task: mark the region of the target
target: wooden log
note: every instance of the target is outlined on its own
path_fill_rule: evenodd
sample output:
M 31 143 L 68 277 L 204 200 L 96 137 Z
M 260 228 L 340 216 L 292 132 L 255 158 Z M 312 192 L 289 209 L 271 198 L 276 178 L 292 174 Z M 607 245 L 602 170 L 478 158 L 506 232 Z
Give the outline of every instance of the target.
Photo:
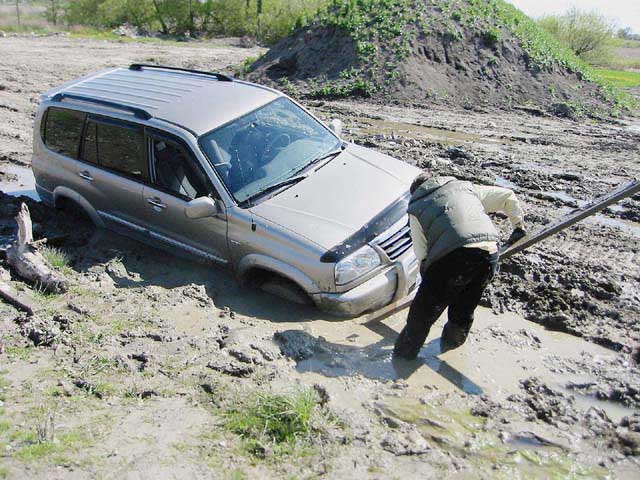
M 14 288 L 4 282 L 0 281 L 0 297 L 2 298 L 10 304 L 21 310 L 25 311 L 29 315 L 33 315 L 35 309 L 30 299 L 16 291 Z
M 36 244 L 33 240 L 32 225 L 29 210 L 26 204 L 22 203 L 21 208 L 16 217 L 16 221 L 18 224 L 18 237 L 16 242 L 10 246 L 6 253 L 6 258 L 7 262 L 19 276 L 34 283 L 38 288 L 42 288 L 46 291 L 54 293 L 63 293 L 67 291 L 69 286 L 68 282 L 62 275 L 51 268 L 48 263 L 39 251 Z

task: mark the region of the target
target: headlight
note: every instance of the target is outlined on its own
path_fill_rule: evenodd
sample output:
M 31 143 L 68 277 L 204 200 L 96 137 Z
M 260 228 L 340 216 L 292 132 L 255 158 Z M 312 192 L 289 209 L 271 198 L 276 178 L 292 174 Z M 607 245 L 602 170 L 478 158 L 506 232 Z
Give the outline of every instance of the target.
M 378 253 L 370 246 L 366 245 L 337 263 L 335 266 L 335 280 L 338 285 L 346 284 L 370 271 L 381 263 Z

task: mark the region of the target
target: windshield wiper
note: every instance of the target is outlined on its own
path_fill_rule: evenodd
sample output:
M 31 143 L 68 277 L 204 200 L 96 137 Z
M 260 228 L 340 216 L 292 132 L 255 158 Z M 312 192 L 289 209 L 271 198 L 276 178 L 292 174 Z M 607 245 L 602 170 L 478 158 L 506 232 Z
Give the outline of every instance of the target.
M 276 183 L 258 191 L 246 200 L 244 201 L 249 201 L 265 194 L 286 186 L 292 185 L 304 179 L 309 175 L 303 174 L 301 175 L 296 175 Z
M 332 159 L 334 158 L 345 150 L 347 146 L 346 142 L 343 142 L 339 148 L 328 152 L 321 155 L 312 160 L 307 166 L 307 167 L 311 165 L 316 164 L 326 159 Z M 320 165 L 313 170 L 316 171 L 329 162 L 325 162 L 324 164 Z

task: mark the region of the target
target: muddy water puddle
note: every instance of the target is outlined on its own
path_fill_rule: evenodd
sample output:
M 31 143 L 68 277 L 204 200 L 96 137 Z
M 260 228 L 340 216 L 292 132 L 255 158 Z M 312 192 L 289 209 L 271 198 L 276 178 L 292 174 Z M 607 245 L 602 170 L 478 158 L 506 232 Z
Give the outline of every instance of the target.
M 511 140 L 486 137 L 470 133 L 443 129 L 411 123 L 396 122 L 392 121 L 358 117 L 354 117 L 350 123 L 354 125 L 358 125 L 357 130 L 363 133 L 373 135 L 377 134 L 392 135 L 399 135 L 405 137 L 421 140 L 426 140 L 449 145 L 472 144 L 502 145 L 513 144 Z
M 494 179 L 494 181 L 496 185 L 504 188 L 508 188 L 514 191 L 519 191 L 520 187 L 514 183 L 503 177 L 498 175 L 496 175 Z
M 612 218 L 600 213 L 598 213 L 583 220 L 586 223 L 590 224 L 610 227 L 624 232 L 633 236 L 640 237 L 640 224 L 628 220 L 617 218 Z M 544 199 L 557 200 L 570 207 L 577 208 L 582 208 L 591 202 L 573 197 L 568 192 L 561 190 L 554 190 L 552 191 L 534 191 L 531 192 Z M 619 214 L 626 211 L 626 207 L 617 204 L 606 207 L 611 211 Z M 507 183 L 512 183 L 507 180 L 502 181 L 500 177 L 496 177 L 496 184 L 500 186 L 504 186 L 508 188 Z M 570 208 L 561 208 L 562 215 L 568 215 L 573 209 Z
M 640 123 L 634 123 L 625 127 L 625 129 L 631 132 L 635 133 L 640 134 Z
M 585 465 L 578 461 L 572 451 L 580 441 L 578 437 L 570 432 L 558 432 L 545 426 L 528 422 L 510 421 L 498 427 L 491 418 L 474 416 L 469 409 L 450 399 L 431 399 L 427 401 L 403 398 L 387 398 L 376 405 L 383 415 L 414 426 L 427 441 L 456 458 L 465 458 L 477 476 L 463 478 L 494 478 L 499 479 L 528 478 L 537 479 L 560 478 L 607 478 L 607 470 L 598 466 Z
M 368 325 L 351 322 L 334 322 L 314 321 L 307 327 L 311 336 L 322 338 L 320 346 L 312 357 L 301 361 L 296 365 L 299 372 L 313 372 L 328 377 L 348 377 L 358 376 L 385 381 L 403 381 L 409 394 L 418 395 L 426 391 L 461 392 L 471 395 L 487 395 L 498 401 L 505 400 L 509 395 L 520 392 L 520 380 L 535 376 L 552 388 L 563 389 L 568 382 L 577 380 L 554 367 L 554 358 L 569 360 L 580 358 L 581 354 L 608 356 L 610 352 L 602 347 L 563 333 L 547 331 L 515 314 L 494 315 L 489 309 L 481 308 L 476 312 L 475 323 L 467 343 L 459 349 L 440 354 L 439 338 L 445 319 L 441 317 L 432 330 L 416 361 L 397 360 L 392 358 L 393 341 L 404 324 L 407 312 L 399 313 L 380 323 Z M 595 406 L 603 408 L 613 420 L 632 414 L 633 410 L 589 397 L 575 399 L 584 408 Z
M 10 164 L 5 164 L 0 166 L 0 191 L 13 196 L 26 196 L 36 200 L 41 200 L 35 188 L 35 181 L 32 170 L 28 167 Z

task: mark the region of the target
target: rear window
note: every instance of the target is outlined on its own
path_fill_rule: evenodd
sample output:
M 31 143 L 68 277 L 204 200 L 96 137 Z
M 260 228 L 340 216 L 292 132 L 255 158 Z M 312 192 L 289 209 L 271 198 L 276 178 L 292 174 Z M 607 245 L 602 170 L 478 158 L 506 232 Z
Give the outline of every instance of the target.
M 89 120 L 85 132 L 82 156 L 84 160 L 135 178 L 146 181 L 149 177 L 143 128 L 136 126 Z
M 78 154 L 80 139 L 86 114 L 81 112 L 56 108 L 50 108 L 47 113 L 43 139 L 48 148 L 56 152 L 75 159 L 77 158 Z

